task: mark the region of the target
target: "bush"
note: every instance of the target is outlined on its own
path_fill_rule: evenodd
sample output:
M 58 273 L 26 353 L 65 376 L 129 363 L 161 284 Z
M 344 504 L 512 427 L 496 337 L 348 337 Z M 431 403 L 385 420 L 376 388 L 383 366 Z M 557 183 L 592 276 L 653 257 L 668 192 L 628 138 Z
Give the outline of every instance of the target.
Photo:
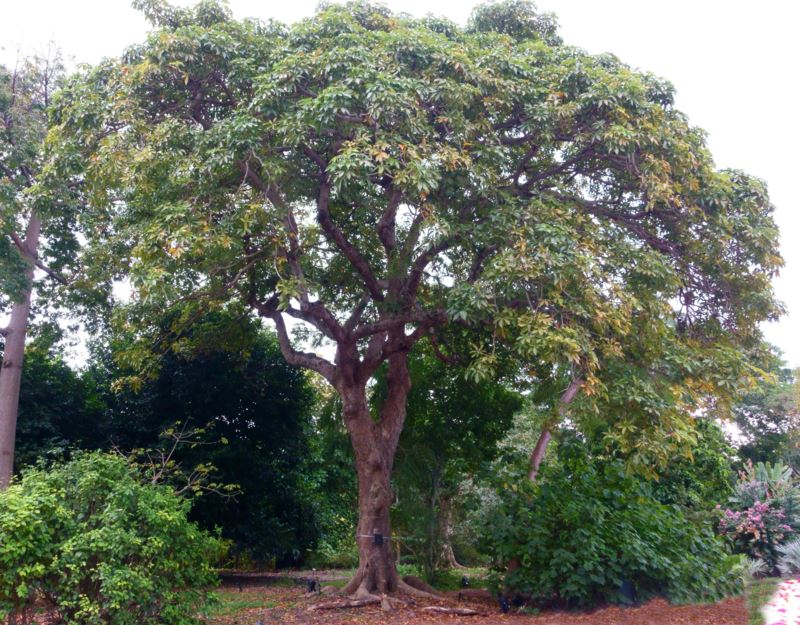
M 508 591 L 530 597 L 535 603 L 585 607 L 605 602 L 622 603 L 630 600 L 630 588 L 638 601 L 657 594 L 676 602 L 693 602 L 717 599 L 740 591 L 741 577 L 734 568 L 741 558 L 729 555 L 724 542 L 715 536 L 710 528 L 702 528 L 689 522 L 679 507 L 661 504 L 653 498 L 648 482 L 626 474 L 624 463 L 618 460 L 600 461 L 590 457 L 582 443 L 573 441 L 558 445 L 559 462 L 545 468 L 537 486 L 520 476 L 509 489 L 506 484 L 497 512 L 484 530 L 489 548 L 497 561 L 507 563 L 518 557 L 519 567 L 505 574 L 505 584 Z
M 84 453 L 62 466 L 30 469 L 0 497 L 0 619 L 22 616 L 24 620 L 36 602 L 55 612 L 66 624 L 97 625 L 178 625 L 196 622 L 196 615 L 207 599 L 206 589 L 217 579 L 210 564 L 219 554 L 220 542 L 187 521 L 189 503 L 164 486 L 143 483 L 123 458 L 104 453 Z
M 740 474 L 733 494 L 730 499 L 730 508 L 723 509 L 719 506 L 721 517 L 719 523 L 720 533 L 727 536 L 733 541 L 736 551 L 754 558 L 763 559 L 771 572 L 775 572 L 780 557 L 779 546 L 795 536 L 800 527 L 800 493 L 792 476 L 791 468 L 781 464 L 759 463 L 755 466 L 750 462 Z

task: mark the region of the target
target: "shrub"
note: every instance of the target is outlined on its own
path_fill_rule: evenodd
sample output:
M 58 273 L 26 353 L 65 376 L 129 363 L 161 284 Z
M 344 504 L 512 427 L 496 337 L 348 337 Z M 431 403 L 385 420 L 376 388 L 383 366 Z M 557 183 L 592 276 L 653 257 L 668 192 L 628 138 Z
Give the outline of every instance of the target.
M 733 494 L 730 499 L 730 507 L 724 509 L 719 506 L 720 514 L 719 527 L 720 533 L 731 538 L 737 552 L 764 560 L 769 570 L 774 572 L 778 565 L 780 545 L 794 536 L 800 527 L 798 512 L 799 494 L 790 468 L 779 463 L 773 465 L 761 463 L 755 465 L 749 463 L 740 474 Z
M 722 540 L 713 535 L 711 528 L 703 528 L 689 522 L 679 507 L 661 504 L 652 497 L 648 482 L 626 474 L 624 463 L 618 460 L 601 461 L 590 457 L 582 443 L 573 441 L 559 445 L 559 462 L 545 468 L 536 486 L 521 477 L 501 494 L 501 503 L 484 531 L 489 548 L 497 561 L 507 563 L 517 557 L 519 567 L 504 572 L 507 591 L 528 597 L 537 603 L 584 607 L 606 602 L 618 603 L 630 601 L 629 586 L 639 600 L 658 594 L 676 602 L 691 602 L 716 599 L 740 591 L 741 577 L 734 568 L 742 557 L 730 556 Z
M 207 599 L 206 589 L 216 580 L 210 563 L 218 556 L 220 542 L 187 520 L 189 504 L 164 486 L 144 483 L 122 457 L 100 453 L 83 453 L 66 464 L 47 469 L 40 467 L 26 471 L 20 482 L 12 485 L 0 498 L 0 618 L 12 618 L 30 611 L 37 600 L 68 624 L 95 625 L 179 625 L 197 622 L 195 616 Z

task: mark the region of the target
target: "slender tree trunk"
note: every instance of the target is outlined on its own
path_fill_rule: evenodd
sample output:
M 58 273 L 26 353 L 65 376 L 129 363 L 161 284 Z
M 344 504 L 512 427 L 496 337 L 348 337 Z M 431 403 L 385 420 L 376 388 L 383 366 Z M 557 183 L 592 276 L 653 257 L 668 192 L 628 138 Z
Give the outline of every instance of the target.
M 529 478 L 533 483 L 536 479 L 540 465 L 545 456 L 546 450 L 552 436 L 549 428 L 545 427 L 542 431 L 538 440 L 530 457 L 530 465 Z M 582 379 L 578 378 L 574 378 L 559 399 L 558 408 L 559 417 L 563 420 L 565 418 L 567 409 L 569 405 L 574 399 L 583 383 Z
M 453 510 L 453 501 L 459 492 L 452 494 L 443 495 L 440 500 L 440 522 L 441 526 L 440 530 L 442 538 L 441 558 L 445 565 L 451 569 L 460 569 L 465 567 L 458 562 L 455 556 L 452 544 L 453 531 L 454 527 Z
M 432 582 L 436 571 L 439 565 L 440 555 L 440 537 L 439 533 L 440 517 L 440 507 L 439 502 L 440 498 L 442 469 L 441 464 L 437 459 L 434 463 L 431 478 L 431 487 L 428 505 L 428 517 L 427 538 L 425 548 L 425 576 L 428 582 Z
M 551 438 L 551 433 L 548 428 L 544 428 L 539 437 L 530 458 L 530 463 L 529 480 L 533 483 L 536 479 L 540 465 L 545 455 L 547 446 Z
M 542 431 L 532 452 L 530 458 L 530 468 L 528 477 L 531 482 L 535 483 L 542 460 L 544 459 L 547 447 L 552 437 L 549 428 L 545 427 Z M 583 383 L 583 380 L 579 378 L 574 378 L 559 399 L 558 408 L 559 417 L 563 420 L 566 415 L 567 409 L 569 405 L 574 399 Z M 509 562 L 507 567 L 509 571 L 513 571 L 520 567 L 520 560 L 519 556 L 515 556 Z
M 406 399 L 410 386 L 406 353 L 390 356 L 387 377 L 387 394 L 378 420 L 373 419 L 369 410 L 365 385 L 340 386 L 339 391 L 343 399 L 344 420 L 349 432 L 355 455 L 359 493 L 359 519 L 357 527 L 357 542 L 359 550 L 359 567 L 354 577 L 344 589 L 346 593 L 354 593 L 358 596 L 395 592 L 405 586 L 397 574 L 394 548 L 391 543 L 390 512 L 393 496 L 390 479 L 399 437 L 405 417 Z
M 5 343 L 2 365 L 0 369 L 0 490 L 5 490 L 10 482 L 13 472 L 14 452 L 20 388 L 26 335 L 31 305 L 32 286 L 36 259 L 38 251 L 41 222 L 34 213 L 30 218 L 26 231 L 23 256 L 28 266 L 25 271 L 25 287 L 20 300 L 13 306 L 9 323 L 6 330 Z

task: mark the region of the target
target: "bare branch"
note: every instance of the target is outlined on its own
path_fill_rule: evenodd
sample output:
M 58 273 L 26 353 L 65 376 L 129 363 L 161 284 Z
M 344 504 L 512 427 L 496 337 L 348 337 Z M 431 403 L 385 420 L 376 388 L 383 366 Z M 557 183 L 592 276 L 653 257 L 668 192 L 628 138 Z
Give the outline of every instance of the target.
M 9 231 L 9 235 L 12 240 L 14 244 L 24 256 L 29 256 L 30 253 L 27 247 L 18 234 L 13 231 Z
M 438 254 L 448 249 L 460 238 L 459 235 L 454 235 L 445 238 L 430 246 L 416 258 L 412 265 L 404 290 L 407 296 L 412 299 L 414 298 L 427 266 L 431 263 Z
M 56 271 L 47 266 L 41 261 L 37 258 L 35 261 L 35 266 L 43 271 L 52 278 L 64 286 L 69 286 L 73 280 L 68 279 Z
M 345 339 L 345 332 L 341 325 L 329 310 L 320 302 L 308 302 L 299 309 L 289 307 L 284 311 L 293 317 L 309 323 L 318 329 L 322 334 L 331 339 L 337 341 L 341 341 Z
M 573 196 L 564 196 L 555 194 L 560 201 L 571 202 L 595 216 L 609 219 L 622 225 L 629 231 L 653 248 L 675 258 L 682 257 L 678 246 L 654 234 L 637 221 L 634 217 L 617 212 L 600 203 Z
M 402 328 L 406 325 L 411 323 L 418 324 L 427 328 L 437 324 L 444 323 L 447 319 L 447 312 L 443 309 L 437 309 L 432 311 L 414 310 L 382 318 L 375 322 L 361 326 L 356 328 L 352 334 L 353 338 L 357 340 L 378 334 Z
M 277 307 L 277 297 L 273 297 L 268 302 L 264 303 L 251 299 L 249 303 L 263 317 L 272 319 L 275 324 L 281 351 L 287 362 L 291 365 L 310 369 L 317 372 L 333 385 L 337 368 L 327 360 L 312 353 L 295 350 L 291 343 L 289 335 L 282 314 Z
M 344 326 L 345 331 L 350 332 L 354 329 L 359 322 L 365 310 L 371 299 L 368 293 L 364 293 L 357 304 L 353 309 Z
M 445 364 L 452 365 L 459 365 L 464 364 L 462 359 L 458 358 L 458 357 L 445 354 L 442 350 L 438 340 L 433 330 L 430 330 L 428 334 L 428 338 L 435 357 Z

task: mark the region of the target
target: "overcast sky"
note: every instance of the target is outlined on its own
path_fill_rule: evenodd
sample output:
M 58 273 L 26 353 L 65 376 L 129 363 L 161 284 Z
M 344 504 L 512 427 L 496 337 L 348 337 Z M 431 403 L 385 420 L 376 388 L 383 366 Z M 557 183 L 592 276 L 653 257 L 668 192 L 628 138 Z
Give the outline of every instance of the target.
M 780 322 L 763 327 L 767 338 L 782 349 L 791 366 L 800 366 L 800 213 L 794 205 L 799 175 L 797 149 L 800 144 L 799 86 L 800 40 L 796 32 L 800 19 L 800 3 L 793 0 L 762 0 L 758 2 L 730 0 L 538 0 L 539 9 L 556 12 L 565 41 L 594 53 L 611 52 L 632 66 L 657 73 L 677 86 L 677 106 L 690 116 L 692 123 L 705 129 L 718 167 L 740 168 L 767 181 L 781 232 L 782 252 L 786 265 L 774 285 L 778 298 L 784 302 L 789 312 Z M 18 48 L 25 52 L 44 48 L 50 39 L 78 62 L 95 62 L 106 56 L 117 56 L 127 45 L 141 40 L 149 25 L 131 8 L 128 0 L 0 0 L 0 62 L 12 65 Z M 229 0 L 235 17 L 274 18 L 288 23 L 313 14 L 317 0 Z M 474 4 L 470 1 L 388 0 L 391 9 L 421 15 L 431 11 L 464 24 Z M 192 4 L 187 0 L 175 4 Z

